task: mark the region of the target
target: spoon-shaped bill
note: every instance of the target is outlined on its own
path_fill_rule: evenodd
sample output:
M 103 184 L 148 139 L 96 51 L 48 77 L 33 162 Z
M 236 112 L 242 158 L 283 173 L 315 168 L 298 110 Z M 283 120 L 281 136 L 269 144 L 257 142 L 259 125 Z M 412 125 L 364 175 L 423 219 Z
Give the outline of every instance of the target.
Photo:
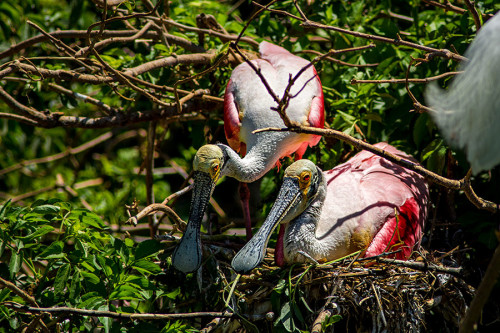
M 259 230 L 254 236 L 234 257 L 231 264 L 234 270 L 238 273 L 242 274 L 250 271 L 262 262 L 270 236 L 274 229 L 281 223 L 289 222 L 294 217 L 296 209 L 300 204 L 302 200 L 302 195 L 296 178 L 285 178 L 277 198 L 268 216 Z
M 191 203 L 191 208 L 188 223 L 182 239 L 176 248 L 172 256 L 172 261 L 173 265 L 176 269 L 185 273 L 189 273 L 195 271 L 200 267 L 202 259 L 202 251 L 200 229 L 203 216 L 215 186 L 215 183 L 208 173 L 198 171 L 194 173 L 193 177 L 194 181 L 194 185 Z

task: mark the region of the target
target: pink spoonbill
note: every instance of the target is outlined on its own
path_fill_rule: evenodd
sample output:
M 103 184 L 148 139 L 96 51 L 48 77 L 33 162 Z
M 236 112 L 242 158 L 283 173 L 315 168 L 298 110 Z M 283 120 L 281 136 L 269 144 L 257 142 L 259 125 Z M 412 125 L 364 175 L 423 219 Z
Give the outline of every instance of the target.
M 254 130 L 269 127 L 283 127 L 284 123 L 276 111 L 277 104 L 265 86 L 262 79 L 248 63 L 242 63 L 234 69 L 226 89 L 224 101 L 224 127 L 229 146 L 223 144 L 207 145 L 200 148 L 195 156 L 193 164 L 194 176 L 194 183 L 190 214 L 186 230 L 172 257 L 174 267 L 185 273 L 197 270 L 201 264 L 202 254 L 200 235 L 200 227 L 205 210 L 218 179 L 223 176 L 233 177 L 244 183 L 252 182 L 260 178 L 278 163 L 280 159 L 294 153 L 299 160 L 309 146 L 317 145 L 321 136 L 283 132 L 267 132 L 253 133 Z M 286 112 L 290 120 L 299 124 L 320 127 L 324 127 L 324 112 L 322 86 L 316 71 L 310 62 L 294 55 L 283 48 L 263 41 L 260 45 L 261 59 L 252 60 L 253 65 L 257 68 L 276 96 L 282 97 L 291 78 L 304 68 L 308 67 L 292 85 L 289 96 L 291 96 Z M 249 214 L 245 213 L 248 231 Z M 245 157 L 240 158 L 238 151 Z
M 233 258 L 232 266 L 237 273 L 246 273 L 256 267 L 263 259 L 268 241 L 272 232 L 278 224 L 285 224 L 284 239 L 278 239 L 275 255 L 277 264 L 312 261 L 333 260 L 364 249 L 364 256 L 373 256 L 389 250 L 402 249 L 396 253 L 396 258 L 408 258 L 416 244 L 420 242 L 427 213 L 428 185 L 422 176 L 366 151 L 362 151 L 346 162 L 328 171 L 323 172 L 312 162 L 305 159 L 294 162 L 285 171 L 284 180 L 277 198 L 268 216 L 260 229 L 254 236 Z M 386 143 L 379 143 L 375 146 L 407 159 L 411 157 Z

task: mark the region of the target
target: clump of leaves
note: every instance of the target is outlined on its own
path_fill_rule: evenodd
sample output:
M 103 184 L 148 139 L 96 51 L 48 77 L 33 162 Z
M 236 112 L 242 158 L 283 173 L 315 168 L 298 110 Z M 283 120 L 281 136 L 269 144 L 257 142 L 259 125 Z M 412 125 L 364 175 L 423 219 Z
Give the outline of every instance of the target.
M 170 305 L 180 293 L 178 287 L 171 290 L 164 286 L 159 288 L 158 278 L 163 272 L 157 261 L 162 245 L 155 240 L 148 240 L 138 243 L 129 238 L 120 239 L 112 236 L 109 229 L 98 215 L 88 210 L 75 208 L 69 203 L 54 199 L 46 201 L 38 200 L 28 207 L 18 207 L 11 205 L 10 200 L 0 207 L 0 277 L 15 284 L 25 295 L 30 295 L 39 307 L 65 306 L 75 308 L 130 313 L 138 313 L 154 311 L 156 302 L 161 298 L 166 299 Z M 99 317 L 90 320 L 80 316 L 72 316 L 70 320 L 63 316 L 49 323 L 66 332 L 92 331 L 96 328 L 103 328 L 108 331 L 122 327 L 121 323 L 108 318 Z M 22 329 L 22 323 L 27 323 L 26 315 L 14 311 L 5 305 L 5 302 L 13 302 L 33 306 L 19 293 L 5 287 L 0 293 L 0 326 L 11 329 Z M 158 331 L 163 328 L 167 331 L 173 327 L 187 329 L 186 325 L 179 326 L 174 323 L 149 323 L 133 322 L 127 326 L 137 329 L 143 327 Z

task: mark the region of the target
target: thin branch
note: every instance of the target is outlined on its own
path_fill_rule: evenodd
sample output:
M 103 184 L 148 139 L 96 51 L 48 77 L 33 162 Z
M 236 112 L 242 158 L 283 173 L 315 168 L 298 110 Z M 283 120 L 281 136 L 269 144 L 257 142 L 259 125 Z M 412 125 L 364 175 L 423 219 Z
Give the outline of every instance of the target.
M 169 201 L 182 195 L 188 192 L 193 189 L 191 188 L 195 185 L 191 184 L 190 185 L 170 195 L 166 198 L 164 200 L 161 204 L 166 205 Z
M 370 64 L 353 64 L 349 63 L 330 57 L 325 57 L 324 59 L 344 66 L 353 67 L 363 68 L 368 67 L 375 67 L 379 65 L 378 63 Z M 322 55 L 322 53 L 318 51 L 312 50 L 303 50 L 298 53 L 308 54 L 321 55 Z M 363 47 L 359 47 L 359 49 L 372 48 L 376 46 L 374 44 L 370 44 Z
M 149 122 L 148 126 L 147 145 L 147 152 L 144 160 L 146 173 L 146 188 L 147 204 L 150 205 L 155 203 L 153 175 L 154 163 L 154 154 L 156 135 L 156 122 Z M 148 215 L 148 220 L 150 228 L 150 236 L 153 237 L 157 234 L 158 230 L 158 219 L 156 215 L 152 215 Z
M 71 314 L 83 316 L 102 317 L 106 317 L 123 320 L 170 320 L 179 319 L 202 318 L 213 318 L 218 317 L 229 318 L 233 318 L 235 315 L 231 313 L 223 312 L 200 312 L 184 313 L 162 314 L 145 313 L 141 314 L 133 313 L 123 313 L 101 310 L 91 310 L 66 307 L 60 307 L 40 308 L 27 306 L 12 302 L 4 302 L 3 305 L 17 312 L 28 313 L 68 314 Z
M 381 301 L 379 296 L 378 291 L 375 287 L 375 286 L 372 281 L 371 284 L 371 286 L 375 296 L 380 312 L 379 312 L 383 322 L 385 328 L 386 326 L 387 328 L 387 322 L 385 317 L 384 312 Z
M 279 11 L 267 8 L 268 11 L 285 15 L 301 21 L 301 26 L 305 28 L 329 30 L 351 35 L 355 37 L 392 44 L 398 46 L 403 46 L 427 52 L 432 52 L 441 57 L 448 59 L 452 59 L 456 61 L 461 61 L 468 60 L 464 57 L 446 49 L 437 49 L 430 47 L 406 41 L 399 36 L 395 39 L 376 35 L 372 35 L 354 31 L 352 31 L 338 27 L 331 26 L 309 20 L 301 10 L 300 7 L 296 6 L 301 14 L 301 18 L 284 11 Z M 258 6 L 262 8 L 262 5 L 255 3 Z
M 432 271 L 451 274 L 458 275 L 463 274 L 463 269 L 460 267 L 457 268 L 453 267 L 438 266 L 434 264 L 427 262 L 416 262 L 401 260 L 386 258 L 377 258 L 375 261 L 387 264 L 391 264 L 395 265 L 414 269 L 422 271 Z
M 455 6 L 450 3 L 449 1 L 445 1 L 445 3 L 444 4 L 437 1 L 427 0 L 421 0 L 424 2 L 430 5 L 444 9 L 446 11 L 451 11 L 460 14 L 462 14 L 466 12 L 466 10 L 460 7 Z
M 199 33 L 203 33 L 209 36 L 219 37 L 221 41 L 224 42 L 236 41 L 236 40 L 244 42 L 258 48 L 259 43 L 250 37 L 246 37 L 238 38 L 239 36 L 231 34 L 226 34 L 210 29 L 201 29 L 196 27 L 184 25 L 173 20 L 169 18 L 160 18 L 152 16 L 146 16 L 145 19 L 151 20 L 157 23 L 164 23 L 167 25 L 176 27 L 186 31 L 194 32 Z M 120 8 L 118 11 L 122 11 Z
M 476 29 L 478 32 L 481 27 L 481 22 L 477 11 L 473 3 L 469 0 L 464 0 L 465 3 L 474 21 L 476 28 Z
M 441 74 L 436 76 L 424 78 L 420 79 L 420 78 L 398 79 L 393 79 L 371 80 L 359 80 L 354 78 L 351 80 L 351 84 L 361 84 L 372 83 L 376 84 L 383 83 L 398 83 L 396 84 L 409 82 L 416 83 L 426 83 L 448 77 L 456 75 L 461 74 L 464 72 L 462 71 L 457 71 L 455 72 L 449 72 Z
M 137 225 L 138 221 L 143 218 L 149 215 L 159 211 L 166 213 L 170 217 L 174 220 L 179 230 L 184 230 L 185 223 L 175 212 L 172 208 L 166 205 L 158 203 L 154 203 L 156 204 L 151 204 L 146 207 L 140 212 L 134 216 L 129 218 L 126 223 Z
M 26 109 L 34 113 L 38 116 L 31 116 L 32 120 L 37 122 L 36 126 L 45 128 L 64 127 L 89 128 L 103 128 L 124 126 L 135 123 L 154 120 L 183 121 L 205 118 L 194 111 L 207 111 L 216 109 L 220 104 L 210 100 L 194 99 L 187 102 L 182 107 L 186 113 L 181 115 L 177 115 L 177 106 L 174 104 L 170 104 L 166 107 L 160 107 L 154 110 L 150 110 L 130 112 L 122 112 L 107 116 L 93 118 L 77 116 L 62 116 L 53 112 L 49 117 L 35 110 L 22 105 L 0 87 L 0 99 L 4 100 L 11 108 L 20 112 L 28 113 Z
M 96 43 L 94 47 L 95 50 L 99 50 L 113 43 L 126 43 L 135 41 L 136 39 L 144 37 L 153 24 L 152 22 L 147 22 L 138 32 L 133 35 L 128 37 L 124 37 L 108 38 Z M 76 51 L 75 57 L 80 57 L 87 53 L 89 49 L 88 45 L 87 47 L 81 48 L 77 53 Z
M 35 164 L 40 164 L 52 162 L 63 158 L 71 155 L 75 155 L 80 153 L 93 147 L 101 143 L 106 141 L 112 137 L 112 132 L 107 132 L 94 139 L 87 142 L 77 147 L 73 148 L 68 148 L 66 151 L 52 155 L 41 158 L 34 159 L 20 162 L 13 165 L 4 169 L 0 170 L 0 176 L 27 166 Z

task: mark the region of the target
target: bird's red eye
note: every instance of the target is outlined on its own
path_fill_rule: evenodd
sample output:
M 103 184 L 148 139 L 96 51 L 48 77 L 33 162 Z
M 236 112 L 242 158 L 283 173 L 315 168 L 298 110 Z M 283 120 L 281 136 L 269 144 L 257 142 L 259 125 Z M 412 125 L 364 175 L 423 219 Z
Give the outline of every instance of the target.
M 310 176 L 311 175 L 307 174 L 303 176 L 303 181 L 309 181 L 310 180 Z
M 219 170 L 219 165 L 214 165 L 213 167 L 213 171 L 216 172 Z

